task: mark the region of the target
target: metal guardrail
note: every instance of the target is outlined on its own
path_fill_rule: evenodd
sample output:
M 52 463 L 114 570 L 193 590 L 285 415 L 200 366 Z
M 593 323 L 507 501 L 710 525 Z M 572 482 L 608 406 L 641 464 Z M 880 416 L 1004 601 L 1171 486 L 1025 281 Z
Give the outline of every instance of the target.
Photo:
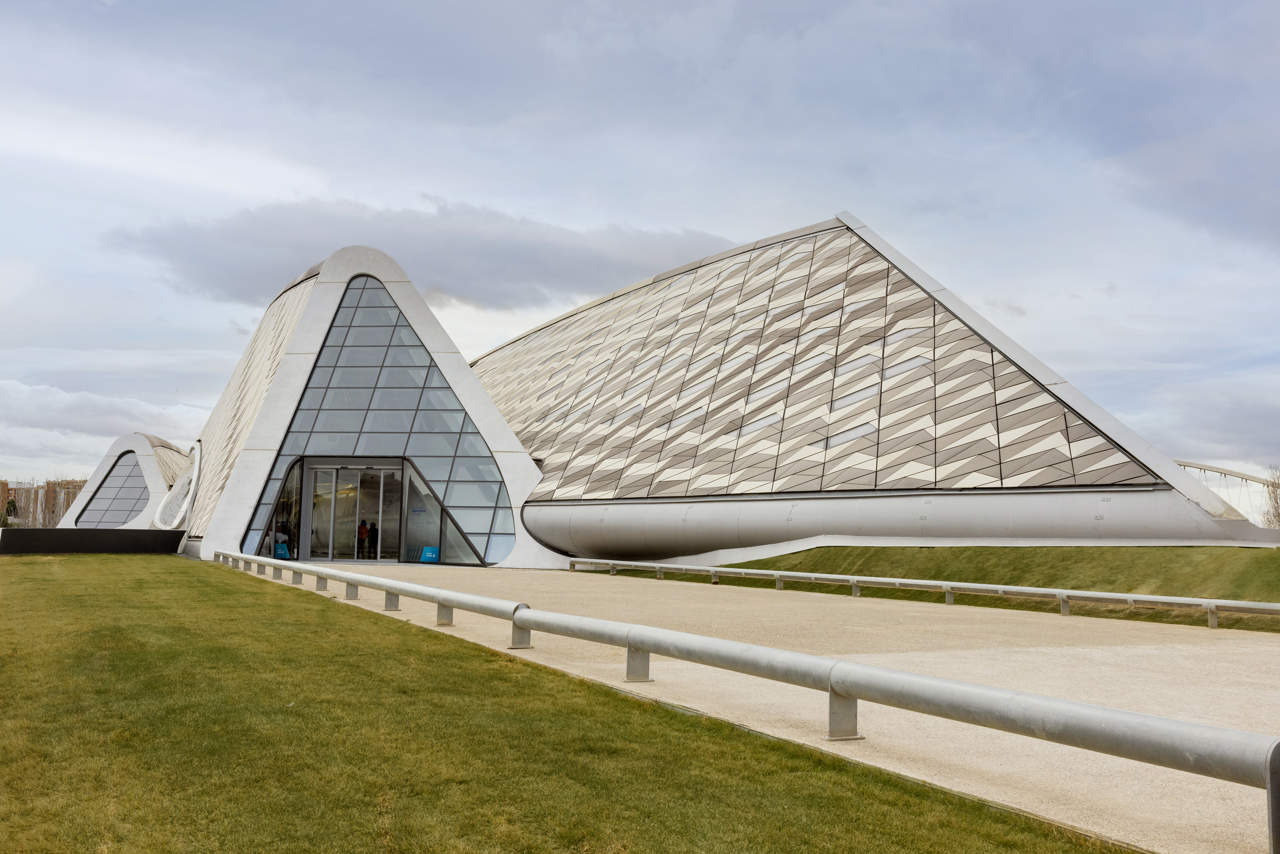
M 946 604 L 953 604 L 956 593 L 1058 600 L 1061 615 L 1069 615 L 1071 603 L 1090 603 L 1162 608 L 1185 608 L 1205 611 L 1209 628 L 1218 628 L 1218 613 L 1241 613 L 1280 616 L 1280 603 L 1139 594 L 1125 594 L 1111 592 L 933 580 L 750 569 L 733 567 L 717 567 L 592 559 L 570 559 L 569 571 L 577 571 L 584 567 L 596 566 L 615 574 L 619 570 L 655 571 L 659 579 L 666 572 L 709 575 L 715 584 L 721 576 L 774 580 L 776 589 L 782 590 L 786 581 L 819 583 L 850 587 L 853 595 L 858 596 L 862 587 L 919 590 L 944 593 Z
M 328 581 L 344 583 L 346 599 L 358 598 L 360 586 L 385 592 L 384 609 L 398 611 L 401 596 L 437 604 L 437 625 L 452 625 L 455 608 L 512 622 L 511 648 L 531 648 L 533 630 L 626 648 L 626 682 L 650 681 L 650 656 L 656 654 L 823 691 L 829 696 L 827 739 L 858 739 L 858 700 L 866 701 L 1010 732 L 1264 789 L 1268 795 L 1268 830 L 1271 853 L 1280 854 L 1280 738 L 927 676 L 807 654 L 654 627 L 539 610 L 524 603 L 463 593 L 319 566 L 233 553 L 215 552 L 215 562 L 279 579 L 288 570 L 292 584 L 301 584 L 305 575 L 314 577 L 316 590 L 326 590 Z

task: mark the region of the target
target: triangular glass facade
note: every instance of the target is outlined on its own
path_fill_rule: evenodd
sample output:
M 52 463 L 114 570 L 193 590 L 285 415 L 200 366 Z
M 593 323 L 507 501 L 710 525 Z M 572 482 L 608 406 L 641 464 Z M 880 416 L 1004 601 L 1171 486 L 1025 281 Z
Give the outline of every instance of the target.
M 453 563 L 493 563 L 505 558 L 514 546 L 514 518 L 499 468 L 487 445 L 433 359 L 380 281 L 369 276 L 358 276 L 349 283 L 262 494 L 243 546 L 246 553 L 258 552 L 265 531 L 277 526 L 273 512 L 291 466 L 301 458 L 348 459 L 407 459 L 413 467 L 407 480 L 406 532 L 425 525 L 439 524 L 440 560 Z
M 79 528 L 117 528 L 134 519 L 146 506 L 151 497 L 136 454 L 130 450 L 118 458 L 74 524 Z

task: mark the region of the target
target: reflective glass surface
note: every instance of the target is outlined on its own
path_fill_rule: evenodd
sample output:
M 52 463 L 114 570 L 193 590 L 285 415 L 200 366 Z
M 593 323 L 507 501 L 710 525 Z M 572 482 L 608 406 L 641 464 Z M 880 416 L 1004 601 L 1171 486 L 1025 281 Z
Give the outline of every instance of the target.
M 349 283 L 283 444 L 279 456 L 251 524 L 251 533 L 262 531 L 276 501 L 281 475 L 298 456 L 349 458 L 409 458 L 423 486 L 444 509 L 438 526 L 454 512 L 468 520 L 456 533 L 462 538 L 451 546 L 451 562 L 468 563 L 500 560 L 508 554 L 489 542 L 492 525 L 510 516 L 510 503 L 491 452 L 437 366 L 382 283 L 372 277 L 358 276 Z M 340 469 L 333 504 L 335 508 L 332 559 L 352 559 L 362 550 L 357 535 L 348 530 L 346 514 L 357 512 L 343 496 L 364 490 L 360 484 L 344 484 Z M 398 526 L 389 550 L 398 554 L 403 539 L 409 552 L 408 533 L 402 538 Z M 328 533 L 322 546 L 314 543 L 315 526 L 313 522 L 313 557 L 329 553 Z M 388 551 L 375 541 L 363 549 L 372 557 Z M 363 508 L 378 500 L 370 497 L 357 503 Z

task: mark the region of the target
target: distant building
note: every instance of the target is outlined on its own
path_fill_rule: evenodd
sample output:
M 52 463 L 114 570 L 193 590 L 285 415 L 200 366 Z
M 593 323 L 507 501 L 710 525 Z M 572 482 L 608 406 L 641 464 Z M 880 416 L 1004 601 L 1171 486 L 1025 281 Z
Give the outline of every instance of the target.
M 745 245 L 655 276 L 548 322 L 468 364 L 398 264 L 373 248 L 344 248 L 302 275 L 273 299 L 195 447 L 187 453 L 140 433 L 118 441 L 62 521 L 63 526 L 184 526 L 190 551 L 209 558 L 215 549 L 311 560 L 389 560 L 539 566 L 563 564 L 566 555 L 718 561 L 834 544 L 1273 544 L 1280 535 L 1257 527 L 1180 466 L 1139 438 L 855 219 L 840 217 Z

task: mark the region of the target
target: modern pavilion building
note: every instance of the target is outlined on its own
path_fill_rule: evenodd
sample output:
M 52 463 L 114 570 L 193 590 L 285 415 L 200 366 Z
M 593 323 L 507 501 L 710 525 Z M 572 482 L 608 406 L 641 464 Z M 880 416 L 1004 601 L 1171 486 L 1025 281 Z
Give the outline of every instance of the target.
M 745 245 L 655 276 L 549 322 L 468 363 L 398 264 L 377 250 L 350 246 L 307 271 L 274 298 L 195 446 L 188 453 L 141 433 L 115 444 L 61 525 L 185 528 L 187 552 L 239 551 L 313 561 L 386 560 L 530 566 L 561 566 L 567 555 L 720 561 L 833 544 L 1278 544 L 1280 533 L 1255 527 L 1212 491 L 1103 411 L 850 215 Z

